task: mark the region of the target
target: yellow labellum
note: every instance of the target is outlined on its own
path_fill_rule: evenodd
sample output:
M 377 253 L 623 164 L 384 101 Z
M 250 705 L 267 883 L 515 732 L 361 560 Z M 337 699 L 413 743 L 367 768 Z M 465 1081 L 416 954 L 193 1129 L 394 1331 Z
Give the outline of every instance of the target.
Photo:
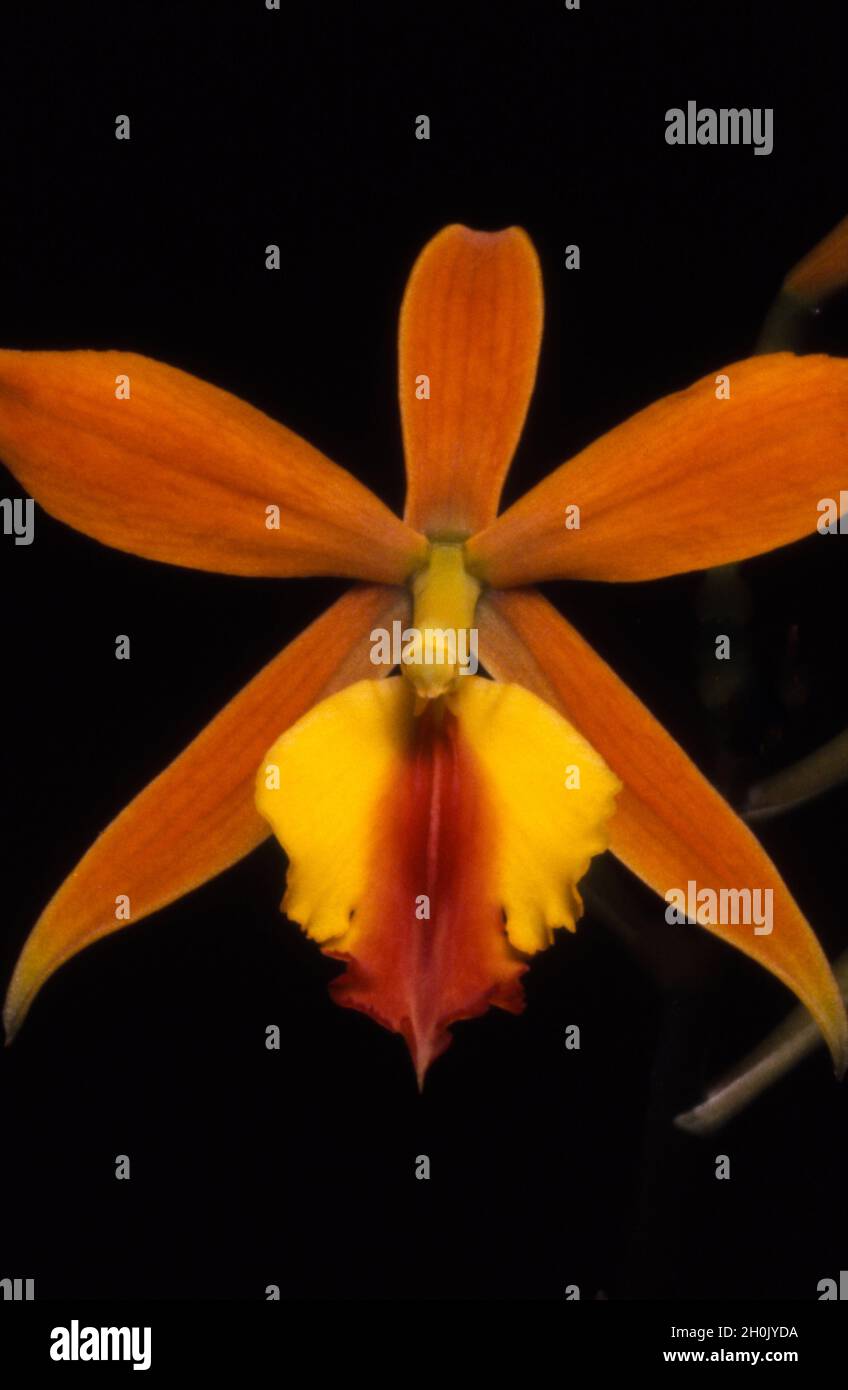
M 447 1043 L 449 1023 L 481 1013 L 492 1003 L 517 1012 L 523 1002 L 518 981 L 528 956 L 550 944 L 555 928 L 573 929 L 583 907 L 577 886 L 593 856 L 604 849 L 619 782 L 585 740 L 554 709 L 522 687 L 459 675 L 451 692 L 416 715 L 417 691 L 406 680 L 362 681 L 323 701 L 279 739 L 267 756 L 257 783 L 257 805 L 290 858 L 283 910 L 326 950 L 348 962 L 348 973 L 333 984 L 336 997 L 406 1036 L 420 1077 Z M 279 779 L 266 775 L 269 764 L 279 769 Z
M 521 686 L 472 678 L 461 680 L 449 701 L 494 796 L 499 812 L 498 844 L 492 868 L 511 943 L 522 952 L 532 953 L 549 945 L 556 927 L 573 929 L 583 909 L 577 885 L 586 872 L 591 858 L 608 847 L 607 827 L 621 783 L 585 739 L 557 711 Z

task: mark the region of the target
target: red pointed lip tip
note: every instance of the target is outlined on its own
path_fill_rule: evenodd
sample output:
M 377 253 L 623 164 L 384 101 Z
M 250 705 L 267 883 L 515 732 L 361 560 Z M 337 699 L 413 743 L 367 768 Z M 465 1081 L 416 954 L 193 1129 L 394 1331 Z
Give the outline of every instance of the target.
M 435 1045 L 431 1036 L 418 1036 L 410 1025 L 403 1034 L 415 1073 L 419 1095 L 423 1092 L 425 1080 L 432 1064 L 446 1048 Z
M 416 1077 L 419 1094 L 423 1093 L 424 1084 L 434 1057 L 429 1048 L 424 1052 L 410 1048 L 411 1058 Z

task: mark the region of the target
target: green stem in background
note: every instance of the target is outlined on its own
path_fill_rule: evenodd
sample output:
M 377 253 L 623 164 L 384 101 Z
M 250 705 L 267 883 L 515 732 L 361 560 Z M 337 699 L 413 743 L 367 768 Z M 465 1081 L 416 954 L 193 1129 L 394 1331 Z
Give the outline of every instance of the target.
M 822 1035 L 806 1010 L 799 1006 L 755 1049 L 714 1084 L 700 1103 L 675 1118 L 675 1126 L 693 1135 L 703 1136 L 718 1130 L 823 1043 Z M 848 998 L 848 951 L 844 951 L 833 967 L 844 997 Z
M 808 801 L 842 783 L 848 778 L 848 730 L 844 730 L 820 748 L 786 768 L 751 787 L 743 815 L 747 823 L 765 820 Z

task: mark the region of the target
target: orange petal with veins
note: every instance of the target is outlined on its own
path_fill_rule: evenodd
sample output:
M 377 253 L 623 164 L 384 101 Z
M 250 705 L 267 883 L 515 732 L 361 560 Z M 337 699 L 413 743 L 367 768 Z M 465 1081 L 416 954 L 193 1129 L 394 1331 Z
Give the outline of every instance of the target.
M 480 661 L 500 680 L 518 681 L 562 712 L 602 756 L 624 785 L 609 829 L 611 850 L 662 897 L 672 888 L 685 890 L 690 879 L 707 889 L 771 888 L 773 895 L 773 932 L 756 935 L 751 924 L 718 924 L 707 928 L 764 966 L 792 990 L 813 1015 L 829 1045 L 840 1075 L 848 1063 L 848 1022 L 840 990 L 816 936 L 759 842 L 673 739 L 576 630 L 537 592 L 489 593 L 478 607 Z
M 445 228 L 426 245 L 413 268 L 402 306 L 399 335 L 399 390 L 408 485 L 406 520 L 427 535 L 468 535 L 494 519 L 504 479 L 521 434 L 535 378 L 543 319 L 543 291 L 537 255 L 527 235 L 517 226 L 495 233 L 476 232 L 457 224 Z
M 0 458 L 48 513 L 80 531 L 118 549 L 168 563 L 232 574 L 276 577 L 330 575 L 401 584 L 424 559 L 426 543 L 362 484 L 294 433 L 240 399 L 183 371 L 138 354 L 111 351 L 25 352 L 0 350 Z
M 65 962 L 88 945 L 128 924 L 115 918 L 116 894 L 129 896 L 133 923 L 167 905 L 234 864 L 268 836 L 268 826 L 255 809 L 254 786 L 257 769 L 271 741 L 321 698 L 366 675 L 377 675 L 381 668 L 371 665 L 368 635 L 373 626 L 389 626 L 395 618 L 404 619 L 408 606 L 407 595 L 396 590 L 366 587 L 351 590 L 272 660 L 156 779 L 146 787 L 102 833 L 52 899 L 25 942 L 9 987 L 4 1014 L 7 1042 L 15 1035 L 42 984 Z
M 645 580 L 736 561 L 771 550 L 814 532 L 822 515 L 817 506 L 823 498 L 838 499 L 845 484 L 845 460 L 848 449 L 848 360 L 782 353 L 751 358 L 731 365 L 646 408 L 605 435 L 539 483 L 466 546 L 469 566 L 493 587 L 508 587 L 557 578 L 621 581 Z M 580 506 L 580 529 L 566 528 L 566 507 Z M 729 398 L 717 397 L 716 376 L 728 377 Z

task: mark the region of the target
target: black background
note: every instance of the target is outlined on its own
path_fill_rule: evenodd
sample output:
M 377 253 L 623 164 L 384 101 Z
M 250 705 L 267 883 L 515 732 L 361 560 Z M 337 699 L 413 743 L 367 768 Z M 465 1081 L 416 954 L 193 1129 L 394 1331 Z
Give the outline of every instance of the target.
M 164 359 L 238 393 L 290 425 L 401 508 L 403 481 L 395 382 L 395 325 L 404 282 L 418 249 L 446 222 L 527 228 L 543 261 L 548 313 L 538 387 L 506 498 L 639 407 L 749 352 L 783 273 L 848 211 L 843 59 L 834 29 L 840 6 L 751 4 L 520 4 L 288 5 L 269 13 L 261 0 L 220 4 L 43 5 L 5 14 L 0 105 L 0 342 L 18 348 L 124 347 Z M 0 1068 L 3 1170 L 0 1275 L 35 1276 L 38 1297 L 260 1298 L 273 1282 L 287 1298 L 559 1298 L 575 1282 L 585 1298 L 814 1298 L 816 1283 L 847 1265 L 845 1098 L 821 1051 L 717 1138 L 699 1142 L 674 1132 L 669 1120 L 788 1011 L 791 996 L 755 965 L 696 930 L 656 931 L 658 901 L 620 871 L 635 950 L 594 913 L 532 966 L 526 1014 L 462 1023 L 419 1098 L 402 1041 L 327 999 L 333 966 L 278 913 L 285 861 L 273 843 L 177 905 L 81 954 L 48 983 Z M 3 982 L 37 913 L 98 832 L 257 670 L 345 587 L 337 581 L 252 581 L 174 569 L 110 551 L 38 513 L 35 545 L 3 544 Z M 712 698 L 714 626 L 699 623 L 700 576 L 630 586 L 550 585 L 547 591 L 729 795 L 818 746 L 845 723 L 841 543 L 815 537 L 742 567 L 750 618 L 730 614 L 742 676 L 735 700 L 719 709 Z M 845 945 L 843 875 L 846 792 L 839 790 L 762 828 L 762 837 L 832 955 Z M 775 150 L 667 147 L 663 113 L 686 103 L 774 108 Z M 815 345 L 848 351 L 843 316 L 824 315 Z M 114 660 L 116 633 L 132 635 L 132 661 Z M 582 1051 L 564 1051 L 566 1024 L 581 1024 Z M 132 1181 L 114 1180 L 115 1154 L 131 1155 Z M 581 271 L 562 269 L 564 246 L 581 245 Z M 263 248 L 280 244 L 283 270 L 266 272 Z M 717 1152 L 731 1155 L 732 1180 L 714 1180 Z M 115 116 L 131 116 L 132 140 L 115 141 Z M 281 1051 L 265 1051 L 267 1024 L 281 1026 Z M 431 116 L 431 141 L 414 139 L 417 114 Z M 431 1181 L 413 1177 L 420 1153 L 431 1156 Z

